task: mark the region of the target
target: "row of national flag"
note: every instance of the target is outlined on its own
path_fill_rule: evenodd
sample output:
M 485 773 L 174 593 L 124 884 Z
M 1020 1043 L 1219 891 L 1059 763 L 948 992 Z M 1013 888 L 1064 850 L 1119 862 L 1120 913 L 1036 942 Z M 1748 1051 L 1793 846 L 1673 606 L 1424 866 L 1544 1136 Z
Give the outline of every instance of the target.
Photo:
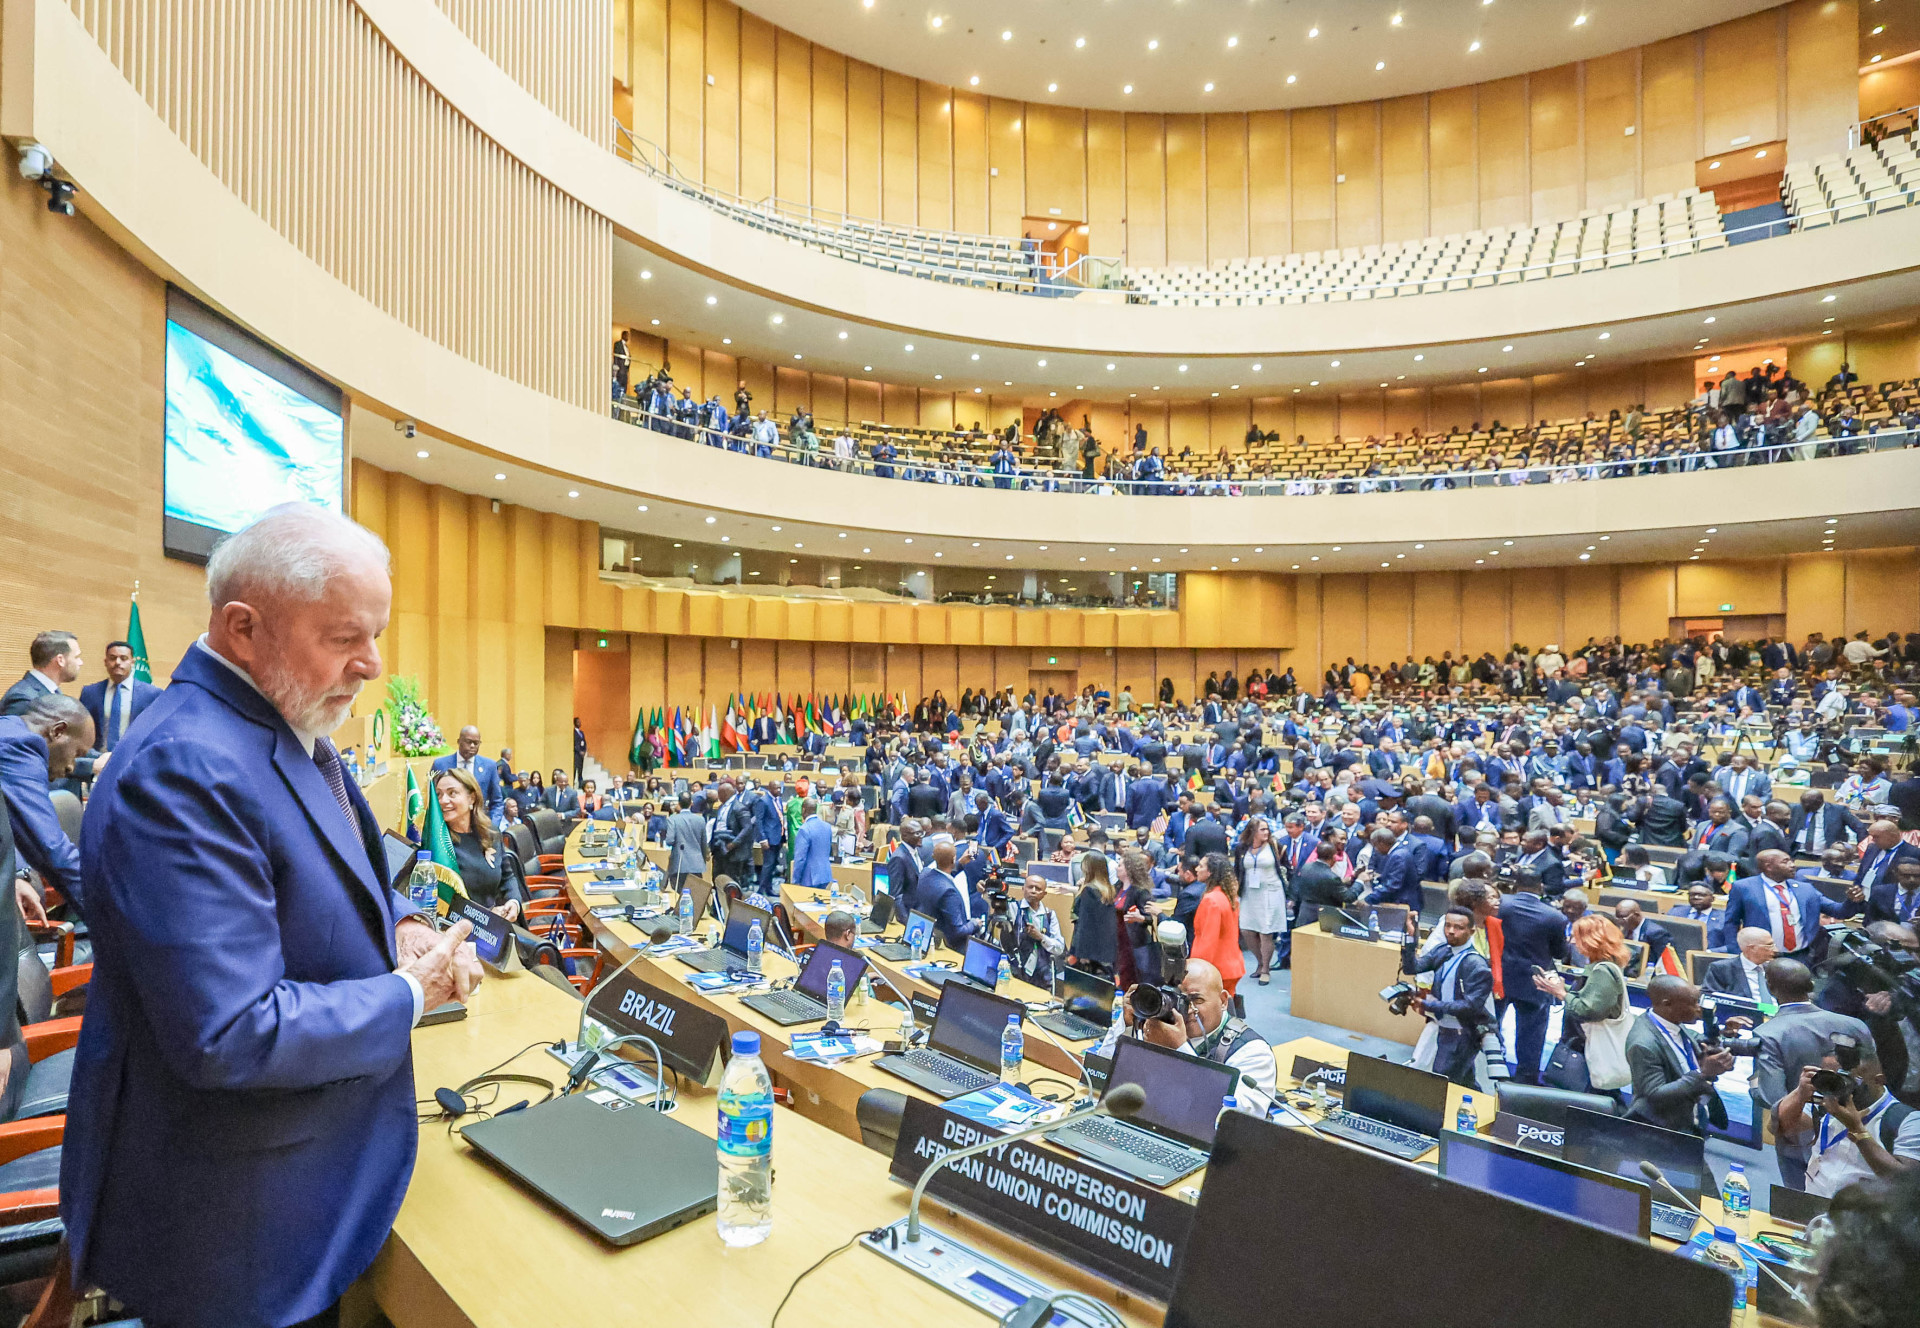
M 711 703 L 703 726 L 697 706 L 642 708 L 636 717 L 630 744 L 629 759 L 638 766 L 652 761 L 656 737 L 669 766 L 681 766 L 703 757 L 715 758 L 750 748 L 752 732 L 762 719 L 771 719 L 777 741 L 798 742 L 815 733 L 828 734 L 839 724 L 877 715 L 891 702 L 897 712 L 905 708 L 904 694 L 889 698 L 881 694 L 849 695 L 732 693 L 724 708 Z

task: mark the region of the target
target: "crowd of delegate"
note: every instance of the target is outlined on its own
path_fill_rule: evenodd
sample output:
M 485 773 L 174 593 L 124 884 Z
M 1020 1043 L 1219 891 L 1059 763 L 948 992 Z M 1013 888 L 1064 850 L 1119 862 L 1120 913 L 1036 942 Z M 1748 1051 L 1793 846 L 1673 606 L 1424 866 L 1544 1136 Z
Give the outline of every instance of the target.
M 883 433 L 862 442 L 849 423 L 830 431 L 818 426 L 808 405 L 795 405 L 784 427 L 769 409 L 754 410 L 753 394 L 743 381 L 734 390 L 731 410 L 717 392 L 700 401 L 689 386 L 676 385 L 669 364 L 636 379 L 624 336 L 613 347 L 613 391 L 623 417 L 654 431 L 761 458 L 926 483 L 1053 492 L 1140 493 L 1181 496 L 1345 494 L 1521 485 L 1687 472 L 1857 454 L 1884 432 L 1899 435 L 1899 446 L 1920 445 L 1920 397 L 1906 396 L 1885 419 L 1863 420 L 1846 396 L 1859 377 L 1844 363 L 1819 393 L 1773 361 L 1708 382 L 1684 410 L 1650 414 L 1643 404 L 1587 416 L 1572 430 L 1475 422 L 1470 428 L 1366 438 L 1355 455 L 1333 438 L 1333 459 L 1289 466 L 1257 449 L 1280 438 L 1251 424 L 1243 456 L 1152 446 L 1145 424 L 1137 424 L 1129 441 L 1102 443 L 1087 415 L 1075 426 L 1057 410 L 1042 411 L 1024 437 L 1019 422 L 994 430 L 956 425 L 936 448 L 904 445 Z M 1295 440 L 1295 455 L 1310 454 L 1303 435 Z
M 954 708 L 935 696 L 903 712 L 831 720 L 832 734 L 766 760 L 790 794 L 744 772 L 637 773 L 600 794 L 604 816 L 632 815 L 670 849 L 674 874 L 710 873 L 774 897 L 780 881 L 825 887 L 835 862 L 867 861 L 877 826 L 888 825 L 882 861 L 903 904 L 931 915 L 950 945 L 978 932 L 987 907 L 981 884 L 1022 835 L 1069 868 L 1072 928 L 1023 931 L 1014 962 L 1044 981 L 1060 963 L 1113 976 L 1123 989 L 1161 974 L 1153 926 L 1162 913 L 1183 925 L 1203 980 L 1219 984 L 1213 1024 L 1193 1027 L 1188 1048 L 1202 1055 L 1243 1028 L 1239 987 L 1289 965 L 1289 935 L 1324 908 L 1422 907 L 1422 882 L 1448 882 L 1451 908 L 1412 967 L 1436 976 L 1413 1010 L 1434 1026 L 1421 1058 L 1462 1084 L 1485 1078 L 1489 1054 L 1522 1083 L 1566 1067 L 1544 1063 L 1551 1005 L 1562 1004 L 1562 1040 L 1578 1049 L 1590 1024 L 1625 1018 L 1629 942 L 1641 943 L 1652 1016 L 1633 1021 L 1630 1084 L 1564 1083 L 1633 1098 L 1633 1111 L 1670 1129 L 1705 1129 L 1724 1052 L 1697 1045 L 1700 997 L 1659 914 L 1633 900 L 1597 908 L 1594 889 L 1607 882 L 1672 891 L 1670 916 L 1700 920 L 1714 952 L 1704 988 L 1770 1007 L 1754 1089 L 1774 1115 L 1785 1177 L 1830 1192 L 1848 1167 L 1895 1169 L 1920 1156 L 1920 1040 L 1900 996 L 1836 979 L 1829 925 L 1851 919 L 1886 954 L 1912 962 L 1920 894 L 1920 781 L 1880 751 L 1914 730 L 1920 635 L 1811 636 L 1808 640 L 1593 642 L 1411 667 L 1331 666 L 1316 694 L 1279 672 L 1208 677 L 1197 700 L 1086 688 L 1079 696 L 966 692 Z M 1861 1103 L 1862 1129 L 1816 1145 L 1809 1075 L 1832 1057 L 1826 1034 L 1854 1037 L 1885 1104 Z M 1899 1127 L 1876 1154 L 1870 1125 L 1891 1110 Z M 1832 1121 L 1848 1120 L 1848 1103 L 1819 1103 Z M 792 737 L 776 730 L 750 736 L 755 747 Z

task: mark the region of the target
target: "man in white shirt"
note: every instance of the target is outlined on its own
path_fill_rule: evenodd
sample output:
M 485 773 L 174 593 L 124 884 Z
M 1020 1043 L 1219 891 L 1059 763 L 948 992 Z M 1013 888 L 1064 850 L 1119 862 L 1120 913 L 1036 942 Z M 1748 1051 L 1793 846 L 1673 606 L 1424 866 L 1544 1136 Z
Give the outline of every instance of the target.
M 1767 963 L 1776 957 L 1776 944 L 1770 931 L 1757 927 L 1744 927 L 1736 936 L 1740 952 L 1737 956 L 1714 961 L 1706 970 L 1702 985 L 1706 991 L 1727 994 L 1759 1002 L 1768 1000 L 1768 990 L 1764 970 Z
M 1242 1020 L 1234 1018 L 1219 970 L 1207 960 L 1189 958 L 1180 988 L 1189 1000 L 1183 1026 L 1158 1019 L 1140 1021 L 1123 993 L 1122 998 L 1125 1036 L 1144 1037 L 1147 1041 L 1236 1068 L 1242 1073 L 1235 1091 L 1240 1109 L 1265 1116 L 1276 1094 L 1277 1063 L 1271 1044 Z M 1121 1030 L 1116 1025 L 1099 1047 L 1099 1055 L 1111 1056 Z
M 1806 1169 L 1806 1193 L 1829 1198 L 1853 1182 L 1891 1177 L 1920 1166 L 1920 1114 L 1892 1097 L 1885 1089 L 1883 1073 L 1869 1041 L 1842 1091 L 1822 1093 L 1814 1081 L 1819 1071 L 1810 1065 L 1803 1069 L 1794 1090 L 1781 1100 L 1776 1113 L 1783 1132 L 1811 1134 L 1811 1150 Z M 1838 1058 L 1829 1052 L 1819 1069 L 1841 1074 Z M 1808 1117 L 1809 1106 L 1823 1107 L 1825 1115 L 1816 1124 Z
M 1848 664 L 1857 670 L 1866 666 L 1870 661 L 1882 657 L 1887 653 L 1884 649 L 1876 648 L 1870 641 L 1866 632 L 1862 631 L 1857 633 L 1853 639 L 1846 642 L 1842 649 L 1842 653 Z

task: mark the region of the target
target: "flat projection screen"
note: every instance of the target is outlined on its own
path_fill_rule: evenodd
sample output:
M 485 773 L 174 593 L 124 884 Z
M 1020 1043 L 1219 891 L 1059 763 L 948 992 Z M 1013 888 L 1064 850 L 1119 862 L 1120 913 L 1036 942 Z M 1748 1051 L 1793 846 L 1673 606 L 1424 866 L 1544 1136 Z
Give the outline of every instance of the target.
M 164 454 L 164 543 L 166 555 L 204 563 L 220 536 L 236 531 L 275 505 L 291 501 L 308 501 L 335 511 L 342 509 L 344 486 L 343 398 L 337 388 L 257 341 L 178 290 L 168 290 Z

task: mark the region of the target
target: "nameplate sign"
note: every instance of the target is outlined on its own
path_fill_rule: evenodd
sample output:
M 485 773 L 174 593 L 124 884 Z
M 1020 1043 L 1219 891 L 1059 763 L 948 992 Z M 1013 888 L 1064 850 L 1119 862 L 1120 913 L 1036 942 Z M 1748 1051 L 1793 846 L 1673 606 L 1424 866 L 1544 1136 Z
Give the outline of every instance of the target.
M 589 1000 L 587 1014 L 617 1035 L 640 1034 L 656 1042 L 666 1065 L 703 1083 L 709 1082 L 717 1070 L 721 1053 L 729 1038 L 729 1027 L 722 1017 L 678 995 L 641 980 L 628 965 L 595 987 Z M 637 1059 L 647 1059 L 642 1045 Z
M 473 928 L 471 939 L 478 957 L 488 965 L 501 969 L 509 968 L 516 954 L 512 941 L 511 923 L 466 896 L 455 895 L 441 900 L 445 925 L 450 926 L 461 920 L 469 921 Z
M 1557 1158 L 1561 1156 L 1564 1143 L 1564 1128 L 1500 1111 L 1495 1117 L 1490 1128 L 1491 1135 L 1498 1140 Z
M 1373 939 L 1371 934 L 1365 927 L 1359 927 L 1349 924 L 1340 924 L 1337 929 L 1337 935 L 1345 938 L 1366 941 Z
M 1305 1087 L 1309 1080 L 1315 1080 L 1324 1084 L 1330 1093 L 1343 1096 L 1347 1072 L 1345 1066 L 1326 1063 L 1309 1057 L 1296 1055 L 1293 1061 L 1290 1072 L 1295 1082 Z
M 1190 1232 L 1193 1208 L 1183 1201 L 1026 1141 L 1007 1143 L 939 1170 L 928 1185 L 927 1195 L 1134 1293 L 1164 1304 L 1170 1299 L 1175 1272 Z M 996 1134 L 922 1099 L 908 1098 L 890 1170 L 893 1178 L 911 1186 L 939 1156 L 993 1138 Z

